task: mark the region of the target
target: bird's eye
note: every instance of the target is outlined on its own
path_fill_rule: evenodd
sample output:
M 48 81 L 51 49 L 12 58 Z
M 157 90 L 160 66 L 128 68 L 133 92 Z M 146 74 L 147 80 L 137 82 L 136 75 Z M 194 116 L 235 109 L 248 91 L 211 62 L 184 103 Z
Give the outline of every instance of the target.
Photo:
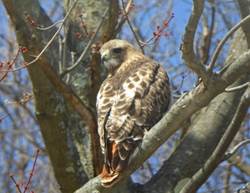
M 118 47 L 116 48 L 114 48 L 112 49 L 113 53 L 117 53 L 118 54 L 122 52 L 122 48 Z

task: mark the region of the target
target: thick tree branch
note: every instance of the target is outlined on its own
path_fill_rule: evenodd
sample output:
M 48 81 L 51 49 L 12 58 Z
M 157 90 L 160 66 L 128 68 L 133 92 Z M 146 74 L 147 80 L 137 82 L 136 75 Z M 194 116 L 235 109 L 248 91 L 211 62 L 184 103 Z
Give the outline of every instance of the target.
M 177 192 L 184 184 L 186 179 L 191 178 L 195 172 L 197 172 L 204 164 L 212 153 L 223 134 L 225 130 L 232 118 L 235 112 L 240 98 L 241 98 L 243 90 L 231 93 L 222 93 L 214 98 L 207 106 L 203 108 L 192 116 L 187 122 L 191 122 L 187 132 L 180 142 L 178 146 L 170 156 L 164 163 L 160 169 L 146 185 L 145 189 L 149 190 L 151 191 L 147 191 L 151 193 L 155 191 L 159 193 L 175 191 Z M 237 81 L 236 85 L 241 83 L 245 78 L 244 76 L 243 80 Z
M 182 57 L 184 60 L 187 66 L 194 71 L 197 75 L 201 77 L 205 84 L 208 82 L 208 76 L 205 67 L 198 59 L 195 53 L 194 52 L 194 48 L 193 48 L 195 33 L 197 29 L 199 21 L 200 18 L 203 11 L 204 5 L 204 0 L 193 0 L 193 6 L 192 13 L 188 21 L 188 23 L 185 29 L 182 46 L 181 48 L 182 52 Z
M 77 113 L 78 112 L 82 119 L 86 124 L 89 130 L 92 139 L 95 139 L 95 134 L 94 130 L 95 130 L 97 126 L 96 124 L 95 117 L 92 113 L 90 109 L 86 106 L 70 87 L 65 84 L 59 77 L 59 76 L 52 67 L 49 63 L 45 57 L 41 57 L 40 60 L 40 66 L 43 71 L 51 82 L 56 90 L 64 96 L 64 97 L 74 109 Z M 93 146 L 92 148 L 98 148 Z
M 204 183 L 214 170 L 221 162 L 227 149 L 235 136 L 236 135 L 241 124 L 247 113 L 250 103 L 250 88 L 248 88 L 245 92 L 242 98 L 235 114 L 229 126 L 218 145 L 215 150 L 211 156 L 205 164 L 189 181 L 183 188 L 180 192 L 181 193 L 195 193 L 203 183 Z

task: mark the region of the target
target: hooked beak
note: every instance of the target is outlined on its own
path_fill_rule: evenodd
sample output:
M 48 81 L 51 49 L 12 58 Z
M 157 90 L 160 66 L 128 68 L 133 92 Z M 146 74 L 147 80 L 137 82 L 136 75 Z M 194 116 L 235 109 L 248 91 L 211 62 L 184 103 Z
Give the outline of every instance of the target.
M 103 63 L 107 61 L 107 59 L 108 61 L 110 57 L 108 52 L 104 52 L 101 56 L 101 62 Z

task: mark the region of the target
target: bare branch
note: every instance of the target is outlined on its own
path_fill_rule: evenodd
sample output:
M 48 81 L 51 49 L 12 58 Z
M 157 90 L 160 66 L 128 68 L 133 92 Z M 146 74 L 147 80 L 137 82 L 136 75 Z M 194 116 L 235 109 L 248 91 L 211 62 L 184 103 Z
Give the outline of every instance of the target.
M 250 85 L 250 83 L 248 82 L 247 82 L 243 84 L 235 87 L 230 88 L 226 88 L 225 91 L 228 92 L 232 92 L 237 91 L 243 89 L 244 89 Z
M 133 34 L 136 40 L 136 41 L 140 48 L 143 54 L 144 52 L 144 51 L 143 47 L 140 42 L 142 41 L 139 39 L 139 37 L 136 32 L 135 32 L 131 22 L 128 16 L 128 12 L 126 12 L 126 9 L 125 4 L 123 0 L 121 0 L 122 4 L 123 12 L 124 12 L 124 16 Z
M 181 49 L 182 51 L 182 57 L 188 67 L 194 71 L 197 75 L 201 77 L 205 84 L 208 82 L 208 76 L 204 65 L 201 64 L 194 52 L 193 44 L 196 30 L 197 30 L 198 25 L 200 17 L 203 11 L 204 5 L 204 0 L 193 0 L 193 8 L 192 13 L 189 19 L 187 26 L 186 26 Z
M 241 160 L 242 159 L 238 156 L 233 157 L 235 156 L 231 157 L 230 157 L 228 161 L 230 162 L 228 163 L 230 163 L 236 167 L 241 171 L 246 174 L 250 176 L 250 165 Z
M 227 33 L 224 37 L 220 42 L 216 48 L 213 55 L 210 63 L 208 67 L 208 71 L 211 72 L 212 72 L 214 66 L 217 59 L 219 55 L 221 50 L 226 42 L 234 33 L 235 32 L 250 19 L 250 15 L 248 16 L 243 19 L 229 31 Z
M 35 28 L 42 31 L 45 31 L 51 29 L 57 25 L 63 23 L 64 19 L 63 19 L 61 20 L 60 20 L 56 22 L 51 25 L 46 27 L 43 27 L 39 26 Z
M 238 144 L 230 151 L 226 153 L 225 154 L 225 155 L 222 161 L 224 161 L 228 159 L 234 155 L 240 148 L 248 144 L 250 144 L 250 139 L 245 139 L 247 140 L 242 141 Z
M 210 26 L 208 26 L 208 22 L 204 15 L 205 27 L 204 25 L 203 30 L 203 43 L 200 49 L 201 49 L 201 56 L 202 64 L 207 64 L 209 57 L 210 50 L 211 48 L 212 38 L 214 30 L 215 22 L 215 12 L 216 12 L 215 8 L 215 4 L 211 2 L 210 1 L 211 7 L 211 22 Z
M 113 31 L 115 31 L 114 35 L 116 35 L 121 29 L 123 25 L 126 20 L 126 17 L 122 17 L 121 21 L 119 22 L 117 28 Z M 132 5 L 133 0 L 129 0 L 127 3 L 126 7 L 124 12 L 127 13 L 128 13 Z
M 18 191 L 18 193 L 22 193 L 22 192 L 19 185 L 16 181 L 14 177 L 11 175 L 10 177 L 13 182 L 15 185 Z
M 30 184 L 35 171 L 35 168 L 37 161 L 40 149 L 39 151 L 39 148 L 36 152 L 35 159 L 33 164 L 32 169 L 29 176 L 27 184 L 25 185 L 24 192 L 22 193 L 25 193 L 27 191 Z

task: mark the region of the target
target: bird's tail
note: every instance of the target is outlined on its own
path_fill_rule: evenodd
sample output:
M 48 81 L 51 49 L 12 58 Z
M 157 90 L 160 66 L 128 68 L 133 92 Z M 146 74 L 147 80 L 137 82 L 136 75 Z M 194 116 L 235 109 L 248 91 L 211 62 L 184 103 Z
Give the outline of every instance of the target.
M 108 150 L 102 172 L 100 175 L 101 179 L 101 182 L 104 187 L 110 187 L 112 186 L 119 181 L 120 174 L 124 171 L 127 165 L 130 154 L 134 151 L 134 147 L 127 142 L 124 142 L 120 144 L 116 144 L 115 142 L 110 142 L 108 145 Z
M 101 181 L 102 186 L 107 187 L 111 187 L 119 181 L 118 179 L 120 174 L 120 172 L 114 171 L 111 172 L 109 171 L 108 170 L 104 164 L 103 169 L 101 175 L 100 173 Z

